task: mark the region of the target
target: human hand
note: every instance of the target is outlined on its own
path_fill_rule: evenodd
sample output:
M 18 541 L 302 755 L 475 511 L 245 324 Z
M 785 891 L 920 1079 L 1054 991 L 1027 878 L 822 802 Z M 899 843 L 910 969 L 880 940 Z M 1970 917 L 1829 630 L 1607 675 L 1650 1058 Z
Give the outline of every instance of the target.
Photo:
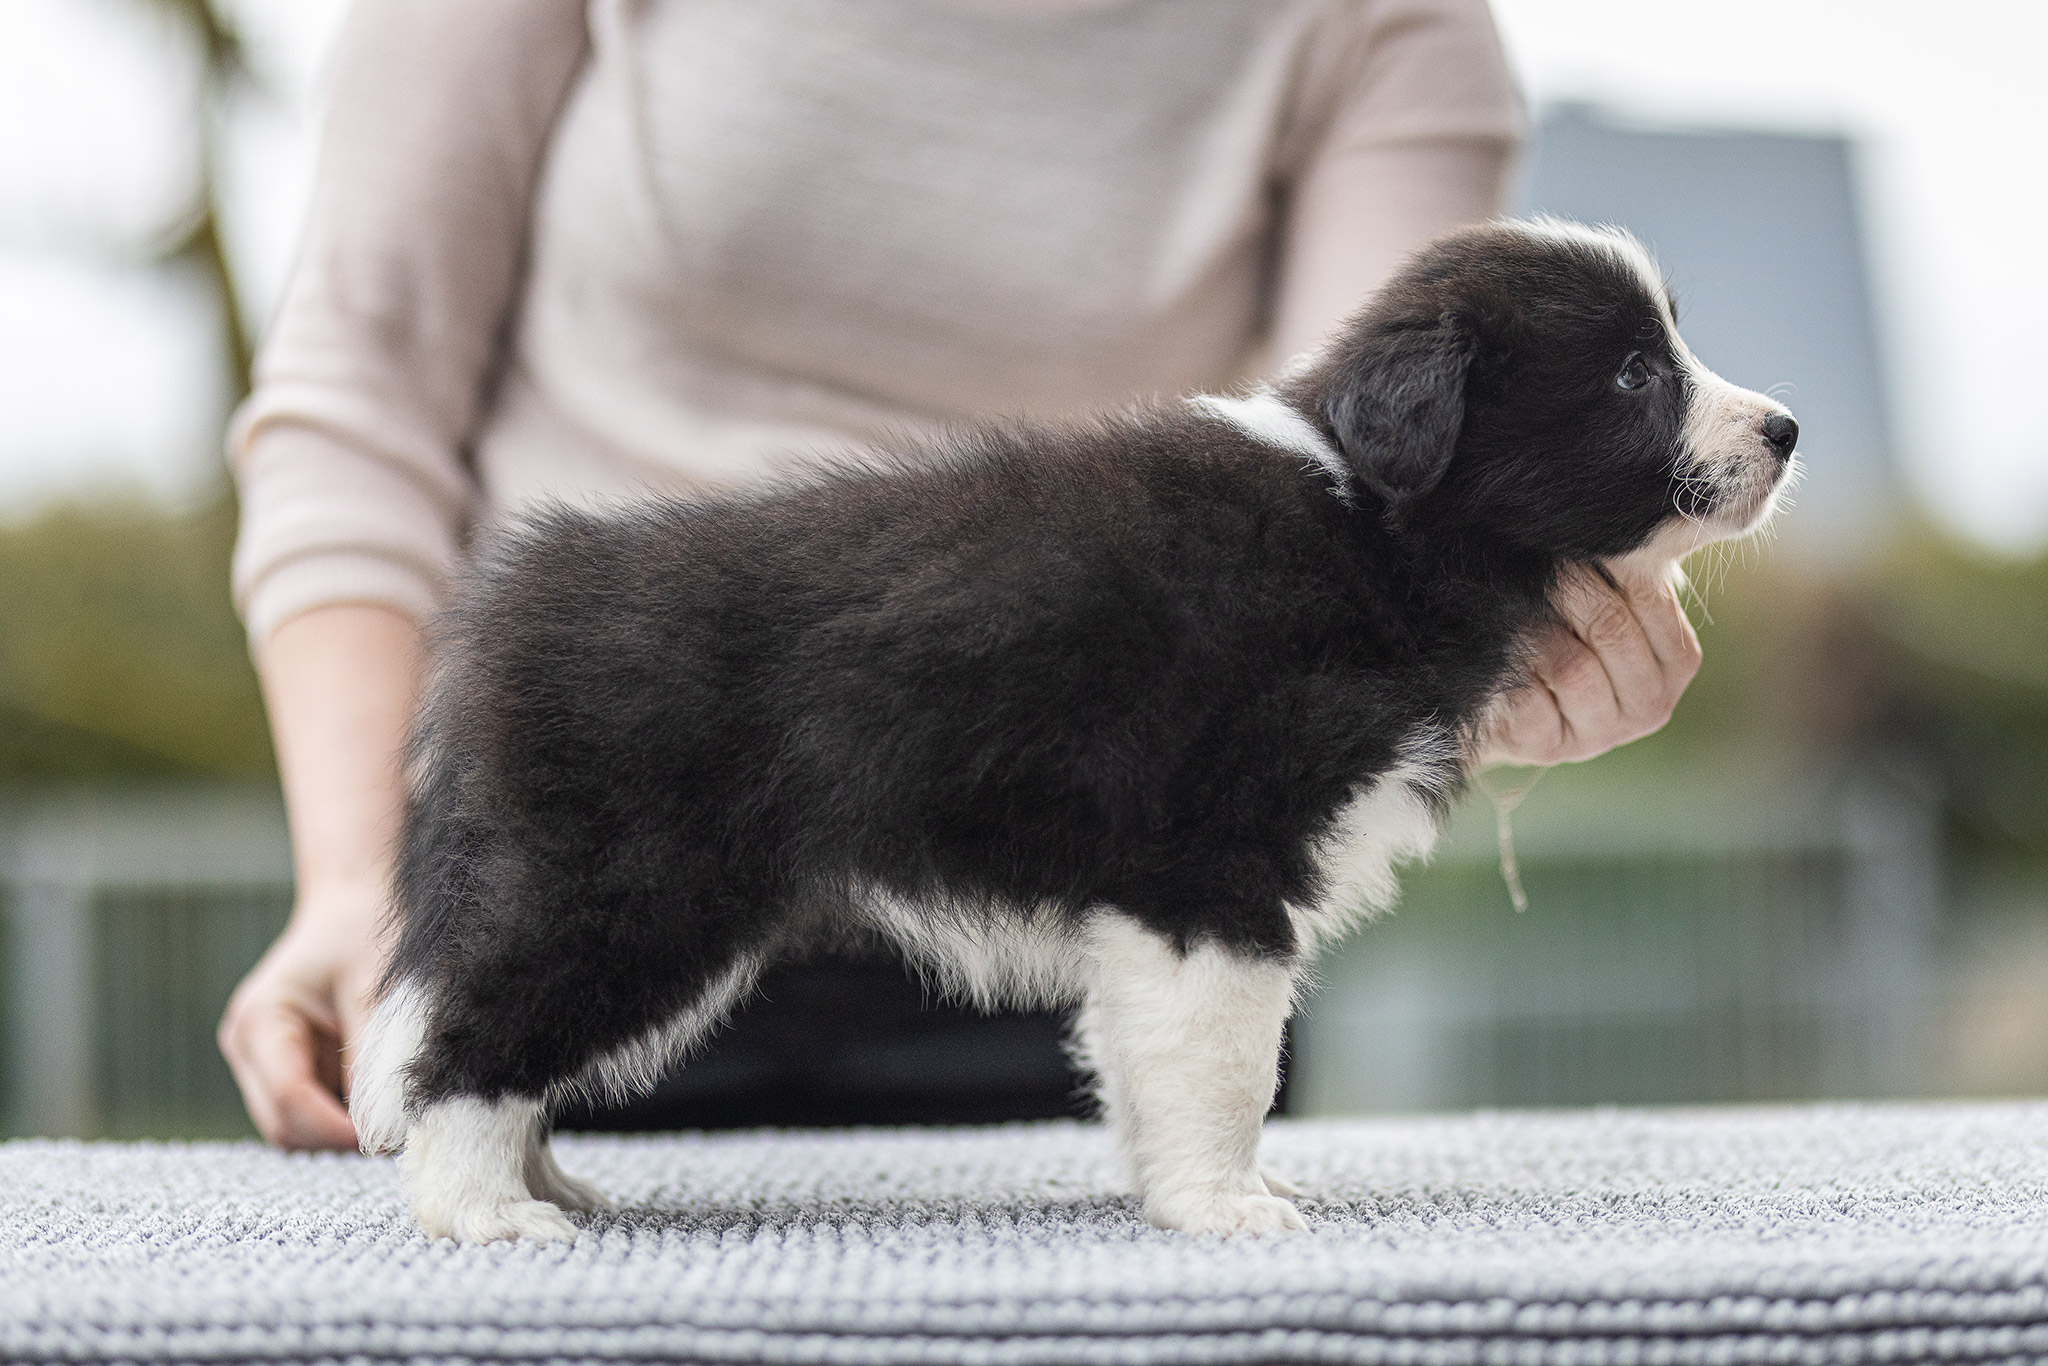
M 288 927 L 233 993 L 216 1035 L 253 1120 L 266 1141 L 288 1149 L 355 1148 L 358 1137 L 341 1100 L 345 1087 L 342 1047 L 359 1037 L 382 964 L 378 935 L 382 896 L 379 884 L 303 891 Z
M 1591 574 L 1573 573 L 1561 587 L 1557 600 L 1564 623 L 1552 625 L 1537 639 L 1531 681 L 1500 699 L 1482 732 L 1479 764 L 1547 765 L 1588 759 L 1661 728 L 1701 664 L 1701 648 L 1668 571 L 1639 569 L 1616 574 L 1621 593 Z

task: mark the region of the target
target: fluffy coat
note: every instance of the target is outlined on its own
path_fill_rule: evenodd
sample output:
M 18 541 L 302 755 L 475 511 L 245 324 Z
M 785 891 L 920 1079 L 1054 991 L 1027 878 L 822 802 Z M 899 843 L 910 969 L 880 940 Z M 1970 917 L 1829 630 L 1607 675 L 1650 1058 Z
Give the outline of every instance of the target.
M 1624 234 L 1538 221 L 1454 233 L 1419 255 L 1342 333 L 1269 389 L 1147 407 L 1076 424 L 991 424 L 877 453 L 791 486 L 716 502 L 653 501 L 625 513 L 553 509 L 495 541 L 442 628 L 441 665 L 420 722 L 393 908 L 399 931 L 383 1004 L 357 1064 L 353 1108 L 367 1148 L 403 1149 L 415 1210 L 428 1230 L 468 1238 L 570 1235 L 559 1210 L 599 1199 L 554 1169 L 545 1141 L 548 1108 L 567 1094 L 632 1092 L 718 1023 L 767 962 L 861 935 L 889 938 L 945 985 L 978 999 L 1078 1006 L 1076 1036 L 1154 1222 L 1192 1230 L 1281 1231 L 1302 1223 L 1255 1155 L 1294 986 L 1316 946 L 1393 897 L 1395 863 L 1426 851 L 1493 702 L 1520 680 L 1524 651 L 1566 569 L 1682 550 L 1754 526 L 1784 480 L 1795 430 L 1781 406 L 1712 376 L 1682 344 L 1656 269 Z

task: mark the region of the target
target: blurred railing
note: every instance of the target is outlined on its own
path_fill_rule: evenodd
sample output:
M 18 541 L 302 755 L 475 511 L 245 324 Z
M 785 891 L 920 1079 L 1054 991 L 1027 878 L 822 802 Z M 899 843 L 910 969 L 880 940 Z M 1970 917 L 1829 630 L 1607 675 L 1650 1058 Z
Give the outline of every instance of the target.
M 198 787 L 165 791 L 59 793 L 0 810 L 0 900 L 6 912 L 0 957 L 7 1009 L 0 1011 L 0 1121 L 11 1134 L 211 1136 L 252 1133 L 228 1071 L 213 1042 L 215 1024 L 232 988 L 284 924 L 292 881 L 282 811 L 273 791 Z
M 1491 813 L 1480 800 L 1460 817 L 1435 867 L 1410 874 L 1402 907 L 1329 956 L 1298 1032 L 1293 1105 L 1300 1113 L 1915 1093 L 1926 1086 L 1923 1021 L 1933 992 L 1940 874 L 1931 806 L 1905 787 L 1867 776 L 1813 787 L 1702 774 L 1644 789 L 1587 780 L 1576 771 L 1556 774 L 1516 818 L 1531 910 L 1512 912 L 1495 863 Z M 193 1136 L 251 1132 L 212 1034 L 229 992 L 284 922 L 291 880 L 282 814 L 274 792 L 203 789 L 48 797 L 0 811 L 0 984 L 0 1121 L 10 1133 Z
M 1633 788 L 1559 777 L 1551 803 L 1533 800 L 1517 818 L 1517 842 L 1531 909 L 1515 914 L 1501 882 L 1490 810 L 1481 801 L 1462 815 L 1435 866 L 1407 877 L 1399 912 L 1362 930 L 1326 962 L 1298 1030 L 1293 1104 L 1304 1113 L 1346 1113 L 1487 1106 L 1689 1102 L 1922 1094 L 1929 1088 L 1942 881 L 1935 807 L 1909 784 L 1868 771 L 1812 785 L 1735 773 Z

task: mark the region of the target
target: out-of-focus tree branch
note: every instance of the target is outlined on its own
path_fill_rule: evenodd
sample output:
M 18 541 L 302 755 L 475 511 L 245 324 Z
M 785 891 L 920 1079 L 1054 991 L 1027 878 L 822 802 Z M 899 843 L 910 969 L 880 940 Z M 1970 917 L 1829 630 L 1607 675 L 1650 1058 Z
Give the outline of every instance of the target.
M 233 390 L 231 398 L 237 402 L 250 391 L 254 343 L 244 320 L 241 297 L 220 230 L 219 163 L 220 117 L 230 95 L 238 88 L 256 85 L 238 34 L 208 0 L 151 0 L 157 7 L 188 27 L 200 44 L 201 68 L 192 125 L 198 148 L 191 212 L 167 236 L 157 255 L 162 262 L 188 264 L 205 275 L 219 303 L 220 343 Z
M 43 782 L 111 782 L 205 775 L 267 780 L 274 772 L 260 698 L 226 588 L 235 521 L 232 492 L 222 480 L 202 505 L 184 510 L 131 501 L 62 505 L 0 531 L 0 634 L 0 787 Z M 233 26 L 208 0 L 143 0 L 187 35 L 200 60 L 186 124 L 196 155 L 186 208 L 146 252 L 158 268 L 197 271 L 217 305 L 216 337 L 233 402 L 248 393 L 253 345 L 221 226 L 219 173 L 225 120 L 235 95 L 261 89 Z

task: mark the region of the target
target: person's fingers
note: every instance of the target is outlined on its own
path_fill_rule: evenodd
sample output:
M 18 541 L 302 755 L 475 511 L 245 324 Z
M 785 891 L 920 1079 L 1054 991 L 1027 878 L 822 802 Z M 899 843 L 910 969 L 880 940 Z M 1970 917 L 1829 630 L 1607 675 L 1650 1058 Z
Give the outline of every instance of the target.
M 359 1136 L 345 1108 L 335 1093 L 315 1081 L 293 1085 L 280 1096 L 279 1112 L 282 1126 L 274 1144 L 289 1150 L 356 1150 L 359 1146 Z
M 1533 648 L 1529 677 L 1523 684 L 1496 700 L 1487 728 L 1480 761 L 1487 763 L 1547 764 L 1557 762 L 1572 744 L 1570 724 L 1547 676 L 1551 673 L 1571 674 L 1570 655 L 1585 648 L 1564 627 L 1554 624 L 1544 627 Z
M 248 1010 L 242 993 L 238 992 L 224 1013 L 217 1031 L 217 1041 L 255 1126 L 267 1141 L 278 1126 L 277 1109 L 268 1091 L 259 1085 L 249 1062 L 244 1039 L 245 1021 Z
M 1684 610 L 1675 586 L 1667 580 L 1661 578 L 1625 584 L 1634 611 L 1656 656 L 1665 684 L 1667 708 L 1674 704 L 1699 670 L 1703 656 L 1698 636 Z
M 1529 683 L 1504 696 L 1496 705 L 1482 753 L 1482 761 L 1548 764 L 1584 760 L 1650 733 L 1665 723 L 1701 664 L 1700 644 L 1673 586 L 1661 578 L 1623 583 L 1621 591 L 1596 576 L 1576 575 L 1561 585 L 1557 600 L 1561 621 L 1543 629 L 1533 643 Z
M 1554 696 L 1538 681 L 1512 691 L 1499 701 L 1492 716 L 1481 756 L 1481 763 L 1547 764 L 1555 761 L 1567 742 L 1564 718 Z
M 1563 735 L 1559 762 L 1580 759 L 1616 743 L 1613 738 L 1626 728 L 1616 687 L 1597 653 L 1575 633 L 1561 629 L 1551 635 L 1534 663 L 1534 674 L 1553 698 L 1561 714 Z
M 330 1028 L 317 1024 L 288 1002 L 281 1001 L 248 1001 L 223 1024 L 223 1048 L 256 1126 L 267 1141 L 289 1149 L 356 1147 L 356 1134 L 339 1097 L 339 1041 Z
M 285 1148 L 355 1148 L 358 1138 L 339 1097 L 338 1039 L 288 1007 L 283 1007 L 257 1032 L 251 1052 L 254 1071 L 260 1083 L 267 1086 L 275 1104 L 277 1133 L 265 1136 Z M 332 1075 L 332 1086 L 322 1079 L 323 1071 Z
M 1588 575 L 1575 575 L 1563 585 L 1557 599 L 1558 607 L 1574 634 L 1586 645 L 1607 685 L 1611 709 L 1590 684 L 1584 691 L 1586 711 L 1582 728 L 1614 736 L 1615 743 L 1641 733 L 1642 726 L 1660 723 L 1666 690 L 1664 672 L 1650 639 L 1628 596 L 1605 582 Z M 1564 698 L 1569 707 L 1575 698 Z
M 346 985 L 338 992 L 337 1011 L 339 1018 L 341 1046 L 337 1051 L 336 1089 L 346 1096 L 351 1090 L 356 1047 L 368 1022 L 373 1001 L 375 977 L 367 977 L 353 985 Z

